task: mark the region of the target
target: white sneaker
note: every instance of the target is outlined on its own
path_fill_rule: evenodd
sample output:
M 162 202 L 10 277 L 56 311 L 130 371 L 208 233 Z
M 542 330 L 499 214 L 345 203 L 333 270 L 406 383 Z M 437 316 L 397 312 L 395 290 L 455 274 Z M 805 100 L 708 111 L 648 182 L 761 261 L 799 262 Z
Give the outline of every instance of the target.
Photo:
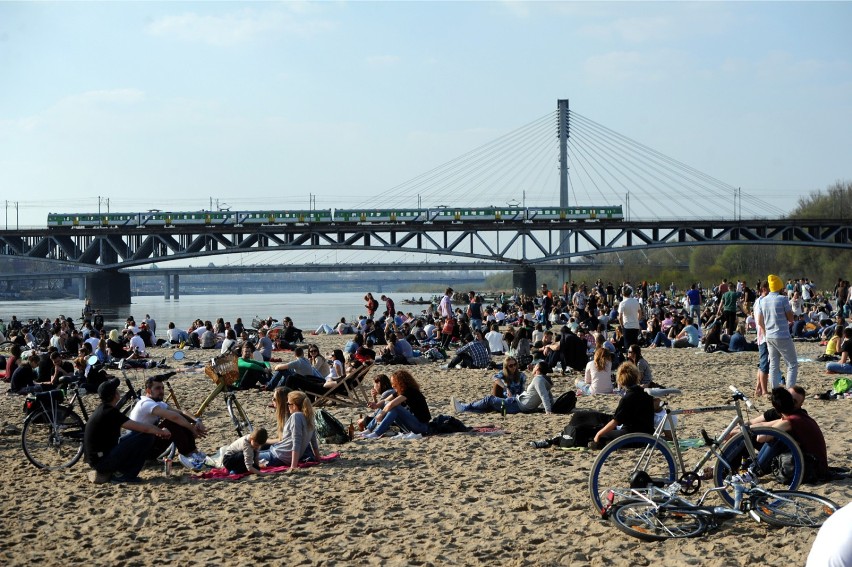
M 445 364 L 440 367 L 441 370 L 449 370 L 451 367 L 450 368 L 449 364 Z
M 362 439 L 376 439 L 381 437 L 381 435 L 379 435 L 374 432 L 370 432 L 362 436 Z
M 409 440 L 414 440 L 421 439 L 422 435 L 417 433 L 411 432 L 405 435 L 404 434 L 404 439 Z
M 463 404 L 456 399 L 455 397 L 451 397 L 451 408 L 452 406 L 454 412 L 458 414 L 463 412 Z
M 191 470 L 196 470 L 196 466 L 194 462 L 188 457 L 181 454 L 177 456 L 182 465 Z

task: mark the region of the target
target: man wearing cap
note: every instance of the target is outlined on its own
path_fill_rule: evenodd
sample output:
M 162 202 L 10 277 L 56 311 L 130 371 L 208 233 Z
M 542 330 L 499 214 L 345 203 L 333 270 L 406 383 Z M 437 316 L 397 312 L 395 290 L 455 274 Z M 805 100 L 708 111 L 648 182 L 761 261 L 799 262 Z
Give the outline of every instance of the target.
M 790 333 L 790 325 L 793 321 L 793 313 L 791 305 L 787 297 L 779 293 L 784 287 L 783 281 L 776 275 L 768 275 L 768 281 L 769 293 L 760 301 L 757 313 L 757 324 L 765 336 L 769 358 L 769 386 L 771 390 L 781 384 L 780 359 L 782 355 L 787 365 L 786 387 L 793 387 L 796 383 L 798 367 L 796 348 Z
M 138 473 L 142 468 L 156 437 L 171 438 L 169 429 L 161 429 L 153 425 L 131 420 L 115 407 L 120 398 L 118 390 L 119 379 L 111 379 L 101 384 L 97 390 L 101 403 L 93 413 L 86 424 L 83 443 L 85 460 L 93 469 L 88 476 L 89 480 L 97 485 L 113 480 L 117 482 L 139 482 Z M 122 428 L 132 431 L 119 440 Z

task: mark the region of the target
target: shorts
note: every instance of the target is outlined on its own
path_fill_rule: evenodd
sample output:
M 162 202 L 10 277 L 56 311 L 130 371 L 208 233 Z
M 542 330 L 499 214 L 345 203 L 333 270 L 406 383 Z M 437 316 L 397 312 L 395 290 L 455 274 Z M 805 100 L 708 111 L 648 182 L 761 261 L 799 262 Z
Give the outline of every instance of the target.
M 758 346 L 759 358 L 758 366 L 758 370 L 763 373 L 768 374 L 769 370 L 769 359 L 767 341 Z

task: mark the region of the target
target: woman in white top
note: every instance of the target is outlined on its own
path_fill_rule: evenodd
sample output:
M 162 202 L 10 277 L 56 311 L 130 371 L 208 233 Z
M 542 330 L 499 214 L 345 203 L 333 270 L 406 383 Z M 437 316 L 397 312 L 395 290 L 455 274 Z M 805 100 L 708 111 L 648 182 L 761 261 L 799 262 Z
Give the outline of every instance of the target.
M 237 349 L 237 344 L 236 335 L 233 329 L 228 329 L 225 333 L 225 338 L 223 341 L 221 348 L 221 353 L 223 354 Z
M 590 395 L 612 393 L 613 389 L 611 377 L 612 371 L 612 361 L 615 349 L 611 343 L 604 343 L 604 346 L 597 348 L 593 360 L 588 362 L 585 369 L 585 378 L 576 382 L 577 392 L 578 395 Z
M 328 361 L 330 370 L 326 377 L 327 380 L 337 380 L 346 376 L 345 365 L 345 358 L 342 349 L 334 349 L 332 356 Z

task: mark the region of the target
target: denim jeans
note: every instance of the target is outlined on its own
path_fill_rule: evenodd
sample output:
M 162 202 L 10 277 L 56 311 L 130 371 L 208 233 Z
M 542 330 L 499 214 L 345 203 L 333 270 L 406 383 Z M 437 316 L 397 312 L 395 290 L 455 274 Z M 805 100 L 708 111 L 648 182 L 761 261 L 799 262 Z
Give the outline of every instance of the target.
M 137 477 L 142 468 L 155 440 L 155 435 L 133 431 L 121 437 L 119 442 L 108 454 L 101 458 L 94 467 L 98 472 L 105 473 L 119 472 L 129 478 Z
M 826 369 L 828 372 L 832 372 L 840 374 L 852 374 L 852 364 L 848 363 L 842 364 L 838 362 L 830 362 L 826 364 Z
M 462 404 L 462 411 L 482 413 L 489 412 L 501 412 L 505 409 L 505 414 L 512 414 L 521 413 L 521 410 L 515 397 L 509 398 L 501 398 L 491 395 L 467 404 Z
M 661 332 L 658 332 L 653 341 L 652 344 L 658 347 L 666 347 L 668 348 L 672 346 L 672 342 L 666 335 Z
M 428 432 L 428 424 L 419 421 L 406 407 L 401 406 L 397 406 L 386 413 L 383 420 L 375 426 L 374 433 L 380 435 L 387 431 L 394 423 L 412 432 L 420 434 L 424 434 Z
M 770 388 L 778 387 L 781 383 L 780 357 L 783 357 L 787 365 L 786 388 L 792 387 L 796 384 L 798 369 L 798 364 L 795 344 L 791 338 L 767 338 L 766 343 L 767 343 L 770 362 L 769 373 Z

